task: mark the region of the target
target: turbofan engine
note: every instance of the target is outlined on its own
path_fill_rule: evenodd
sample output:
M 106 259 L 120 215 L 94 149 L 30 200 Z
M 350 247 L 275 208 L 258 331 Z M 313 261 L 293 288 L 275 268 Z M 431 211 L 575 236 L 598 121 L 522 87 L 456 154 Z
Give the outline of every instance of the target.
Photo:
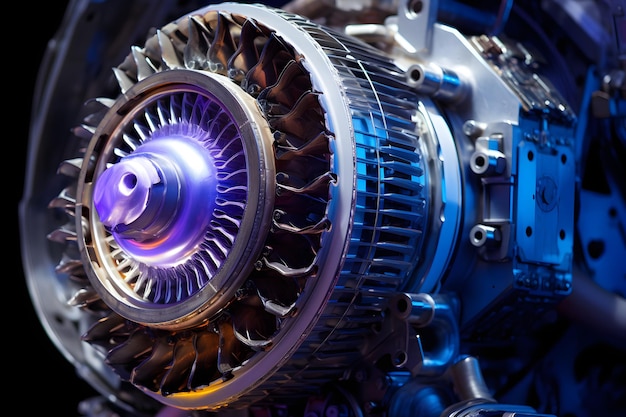
M 620 280 L 594 282 L 593 271 L 617 266 L 609 252 L 607 263 L 583 274 L 576 245 L 590 237 L 577 227 L 583 169 L 589 101 L 616 103 L 597 118 L 623 124 L 621 85 L 573 92 L 541 53 L 503 31 L 513 2 L 502 2 L 494 14 L 495 26 L 471 33 L 478 25 L 435 2 L 365 3 L 353 6 L 292 2 L 280 8 L 258 4 L 226 3 L 202 5 L 190 12 L 173 5 L 76 2 L 70 11 L 66 47 L 57 57 L 58 90 L 51 87 L 47 96 L 82 104 L 72 112 L 51 106 L 32 124 L 31 153 L 39 163 L 31 163 L 20 213 L 25 269 L 34 304 L 53 341 L 116 412 L 131 415 L 229 413 L 254 415 L 355 416 L 554 416 L 557 409 L 502 394 L 511 383 L 508 373 L 525 373 L 548 344 L 541 335 L 565 318 L 576 320 L 576 288 L 592 288 L 606 304 L 625 311 Z M 624 318 L 602 316 L 619 347 L 623 345 Z M 614 207 L 613 223 L 625 216 L 623 196 Z M 75 127 L 69 139 L 56 137 L 68 121 Z M 120 51 L 119 43 L 147 34 L 146 39 Z M 83 55 L 97 59 L 82 61 L 77 72 L 68 57 Z M 625 249 L 624 239 L 608 237 L 618 254 Z M 549 6 L 567 13 L 568 9 L 549 1 Z M 170 22 L 148 31 L 154 21 Z

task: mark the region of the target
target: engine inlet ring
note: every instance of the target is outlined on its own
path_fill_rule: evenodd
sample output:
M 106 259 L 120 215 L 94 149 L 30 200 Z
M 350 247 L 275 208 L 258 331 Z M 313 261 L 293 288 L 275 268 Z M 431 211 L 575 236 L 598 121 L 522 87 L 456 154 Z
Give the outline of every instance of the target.
M 193 325 L 220 310 L 241 286 L 260 254 L 271 219 L 274 191 L 274 168 L 269 127 L 258 111 L 252 98 L 237 91 L 235 87 L 216 80 L 217 75 L 187 70 L 173 70 L 156 74 L 132 87 L 111 109 L 96 132 L 84 158 L 97 160 L 94 167 L 86 166 L 79 180 L 78 190 L 83 201 L 92 202 L 88 207 L 77 205 L 77 214 L 89 210 L 90 235 L 83 236 L 85 263 L 94 266 L 88 270 L 92 284 L 111 308 L 128 319 L 152 326 L 174 328 Z M 169 175 L 178 177 L 173 192 L 154 208 L 147 204 L 142 215 L 153 223 L 137 226 L 141 218 L 116 226 L 113 231 L 103 226 L 94 205 L 94 189 L 98 190 L 99 178 L 124 163 L 136 166 L 141 154 L 154 164 L 164 165 L 176 159 L 180 159 Z M 117 193 L 111 205 L 100 205 L 109 212 L 130 210 Z M 195 180 L 204 163 L 210 164 L 216 178 Z M 138 235 L 153 228 L 160 223 L 166 223 L 167 230 L 153 232 L 149 239 Z M 149 192 L 152 198 L 159 193 L 154 186 Z M 117 189 L 117 184 L 111 184 L 105 192 Z M 205 197 L 215 195 L 212 202 Z M 197 236 L 189 242 L 189 235 Z M 162 208 L 168 204 L 174 209 Z

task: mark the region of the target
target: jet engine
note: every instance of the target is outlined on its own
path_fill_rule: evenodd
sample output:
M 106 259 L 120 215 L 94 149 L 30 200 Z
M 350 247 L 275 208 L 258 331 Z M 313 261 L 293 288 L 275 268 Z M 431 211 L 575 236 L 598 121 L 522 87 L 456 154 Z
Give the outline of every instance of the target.
M 51 340 L 99 396 L 83 400 L 79 411 L 86 416 L 415 417 L 617 416 L 626 410 L 626 268 L 620 260 L 626 253 L 626 124 L 626 13 L 623 1 L 534 0 L 485 2 L 404 0 L 320 1 L 298 0 L 283 4 L 79 0 L 70 2 L 40 74 L 31 125 L 24 194 L 19 210 L 24 270 L 34 307 Z

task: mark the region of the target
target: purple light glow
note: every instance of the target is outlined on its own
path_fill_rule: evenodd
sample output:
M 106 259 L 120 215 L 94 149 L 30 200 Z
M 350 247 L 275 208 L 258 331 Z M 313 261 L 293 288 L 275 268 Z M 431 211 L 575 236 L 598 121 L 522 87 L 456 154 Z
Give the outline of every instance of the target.
M 160 137 L 145 142 L 132 153 L 102 172 L 94 186 L 94 205 L 103 224 L 108 227 L 121 247 L 135 259 L 148 265 L 159 266 L 175 265 L 183 261 L 203 239 L 214 208 L 218 184 L 215 165 L 208 151 L 197 139 L 170 132 L 170 136 Z

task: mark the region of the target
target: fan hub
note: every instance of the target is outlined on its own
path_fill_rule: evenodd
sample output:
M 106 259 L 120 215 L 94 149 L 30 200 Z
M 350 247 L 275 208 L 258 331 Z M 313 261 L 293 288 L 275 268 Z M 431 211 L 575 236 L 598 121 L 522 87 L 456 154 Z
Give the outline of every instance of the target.
M 196 139 L 183 135 L 150 140 L 143 144 L 134 152 L 104 171 L 96 182 L 94 192 L 94 205 L 103 223 L 110 228 L 117 242 L 132 258 L 145 264 L 154 266 L 175 265 L 185 260 L 195 249 L 203 237 L 214 209 L 218 183 L 214 163 L 207 151 Z M 211 138 L 200 138 L 207 141 Z

